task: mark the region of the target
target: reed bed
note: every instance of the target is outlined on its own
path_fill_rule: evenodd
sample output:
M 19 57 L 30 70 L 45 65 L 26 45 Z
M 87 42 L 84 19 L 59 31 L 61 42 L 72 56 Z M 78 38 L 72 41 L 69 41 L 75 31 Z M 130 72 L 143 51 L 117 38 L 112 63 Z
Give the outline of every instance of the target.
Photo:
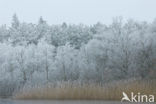
M 14 96 L 15 99 L 46 99 L 65 100 L 109 100 L 114 101 L 121 100 L 122 96 L 123 98 L 122 92 L 126 92 L 128 95 L 132 92 L 136 93 L 137 94 L 138 92 L 142 94 L 147 94 L 147 95 L 151 94 L 156 96 L 156 80 L 148 80 L 144 81 L 140 80 L 121 80 L 123 81 L 119 81 L 105 84 L 74 84 L 69 82 L 67 83 L 63 82 L 59 85 L 55 86 L 50 85 L 42 87 L 26 88 L 23 89 L 16 93 Z

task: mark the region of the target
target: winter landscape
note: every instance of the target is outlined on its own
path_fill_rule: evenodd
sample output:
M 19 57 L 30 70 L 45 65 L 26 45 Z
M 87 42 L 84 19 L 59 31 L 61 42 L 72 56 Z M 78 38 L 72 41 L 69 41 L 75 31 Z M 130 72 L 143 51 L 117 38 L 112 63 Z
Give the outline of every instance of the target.
M 74 104 L 116 104 L 123 100 L 133 102 L 155 102 L 154 96 L 156 96 L 156 25 L 156 21 L 154 18 L 152 22 L 146 21 L 140 21 L 133 19 L 128 19 L 126 20 L 120 16 L 112 18 L 110 24 L 106 24 L 101 22 L 97 22 L 91 25 L 83 23 L 77 24 L 65 22 L 58 24 L 51 24 L 45 19 L 42 16 L 38 18 L 37 23 L 21 21 L 16 13 L 12 16 L 10 25 L 2 24 L 0 26 L 0 104 Z M 135 93 L 136 99 L 124 98 L 125 97 L 131 96 Z

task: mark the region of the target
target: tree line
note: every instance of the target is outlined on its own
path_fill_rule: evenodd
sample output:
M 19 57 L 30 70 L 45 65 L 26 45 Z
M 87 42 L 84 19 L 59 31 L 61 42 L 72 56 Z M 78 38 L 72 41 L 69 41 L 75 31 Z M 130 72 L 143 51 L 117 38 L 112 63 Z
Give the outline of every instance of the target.
M 34 86 L 38 86 L 50 83 L 54 83 L 64 81 L 85 83 L 88 82 L 100 83 L 104 83 L 116 80 L 136 78 L 146 79 L 147 78 L 155 78 L 156 72 L 156 45 L 155 41 L 156 37 L 156 20 L 151 23 L 135 21 L 131 19 L 124 24 L 121 17 L 114 18 L 112 24 L 108 25 L 105 25 L 99 22 L 96 24 L 90 26 L 81 24 L 79 25 L 73 25 L 64 23 L 59 25 L 50 25 L 41 17 L 37 24 L 27 23 L 21 23 L 18 19 L 17 14 L 13 15 L 12 24 L 10 27 L 3 25 L 0 28 L 0 91 L 2 95 L 8 94 L 12 94 L 13 91 L 18 88 L 29 85 Z

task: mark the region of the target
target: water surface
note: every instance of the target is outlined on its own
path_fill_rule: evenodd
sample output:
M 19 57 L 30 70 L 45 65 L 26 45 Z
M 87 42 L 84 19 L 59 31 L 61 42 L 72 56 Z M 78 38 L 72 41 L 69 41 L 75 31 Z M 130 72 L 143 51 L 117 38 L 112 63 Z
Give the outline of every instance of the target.
M 129 103 L 124 103 L 126 102 L 122 103 L 118 102 L 102 101 L 92 101 L 88 100 L 90 101 L 86 100 L 19 100 L 5 99 L 0 99 L 0 104 L 131 104 Z

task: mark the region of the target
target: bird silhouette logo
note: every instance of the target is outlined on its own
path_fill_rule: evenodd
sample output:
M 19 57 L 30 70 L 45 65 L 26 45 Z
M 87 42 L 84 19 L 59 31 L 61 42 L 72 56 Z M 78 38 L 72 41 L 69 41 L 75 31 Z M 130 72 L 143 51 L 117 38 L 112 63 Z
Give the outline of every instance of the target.
M 126 101 L 132 102 L 131 101 L 128 96 L 124 91 L 123 93 L 123 97 L 121 101 L 121 102 Z

